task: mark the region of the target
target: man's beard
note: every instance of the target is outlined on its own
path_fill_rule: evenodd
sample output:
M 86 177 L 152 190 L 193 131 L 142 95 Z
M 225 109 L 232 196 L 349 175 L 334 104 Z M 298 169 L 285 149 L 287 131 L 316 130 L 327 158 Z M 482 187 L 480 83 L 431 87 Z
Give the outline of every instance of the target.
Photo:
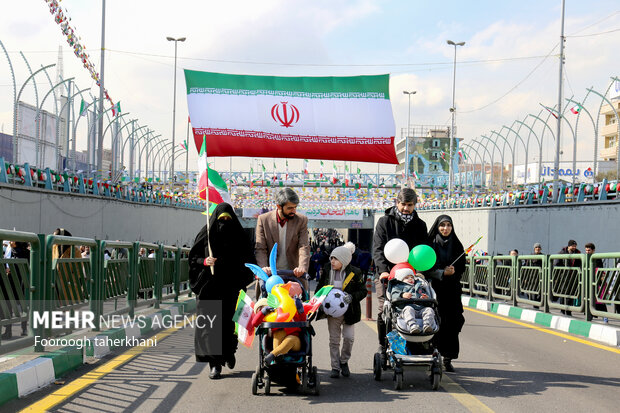
M 295 212 L 291 212 L 291 213 L 285 215 L 285 216 L 287 219 L 291 219 L 295 217 L 296 215 L 296 213 Z

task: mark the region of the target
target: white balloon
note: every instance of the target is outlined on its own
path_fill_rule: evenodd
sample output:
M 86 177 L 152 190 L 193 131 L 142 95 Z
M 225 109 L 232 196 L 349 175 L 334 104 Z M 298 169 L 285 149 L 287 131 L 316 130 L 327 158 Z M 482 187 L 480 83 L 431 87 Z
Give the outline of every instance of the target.
M 397 264 L 408 261 L 409 249 L 407 243 L 401 239 L 395 238 L 386 243 L 384 250 L 384 254 L 387 260 L 394 264 Z

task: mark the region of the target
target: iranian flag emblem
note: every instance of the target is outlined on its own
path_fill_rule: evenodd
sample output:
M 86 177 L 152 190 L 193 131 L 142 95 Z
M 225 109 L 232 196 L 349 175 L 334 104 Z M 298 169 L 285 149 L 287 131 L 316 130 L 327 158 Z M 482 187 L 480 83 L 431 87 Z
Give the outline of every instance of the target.
M 242 156 L 276 158 L 323 159 L 374 162 L 398 164 L 394 144 L 395 127 L 389 95 L 389 75 L 338 77 L 285 77 L 236 75 L 185 70 L 188 105 L 196 145 L 199 149 L 205 136 L 209 156 Z

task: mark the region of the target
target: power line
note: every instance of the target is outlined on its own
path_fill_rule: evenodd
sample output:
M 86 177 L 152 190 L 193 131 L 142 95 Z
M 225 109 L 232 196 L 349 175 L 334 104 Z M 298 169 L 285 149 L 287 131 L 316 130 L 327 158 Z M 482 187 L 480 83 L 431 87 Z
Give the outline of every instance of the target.
M 616 28 L 618 29 L 613 29 L 608 31 L 595 33 L 583 35 L 571 35 L 565 37 L 574 38 L 589 37 L 602 35 L 606 34 L 620 31 L 620 28 Z
M 496 103 L 512 92 L 516 89 L 530 77 L 552 54 L 558 46 L 559 44 L 558 42 L 543 59 L 519 82 L 505 93 L 496 99 L 489 103 L 481 107 L 474 109 L 466 111 L 461 111 L 458 113 L 470 113 L 484 109 Z
M 414 66 L 445 66 L 452 65 L 454 62 L 432 62 L 410 63 L 391 63 L 369 64 L 330 64 L 308 63 L 293 63 L 271 62 L 253 61 L 233 60 L 202 58 L 195 58 L 178 56 L 178 59 L 201 61 L 206 61 L 216 63 L 249 64 L 260 65 L 289 66 L 327 67 L 391 67 Z M 527 60 L 545 58 L 549 56 L 523 56 L 519 57 L 515 57 L 492 59 L 476 60 L 460 61 L 459 64 L 469 64 L 494 63 L 510 61 Z M 121 50 L 105 49 L 110 52 L 138 56 L 144 56 L 166 58 L 174 58 L 173 56 L 127 51 Z

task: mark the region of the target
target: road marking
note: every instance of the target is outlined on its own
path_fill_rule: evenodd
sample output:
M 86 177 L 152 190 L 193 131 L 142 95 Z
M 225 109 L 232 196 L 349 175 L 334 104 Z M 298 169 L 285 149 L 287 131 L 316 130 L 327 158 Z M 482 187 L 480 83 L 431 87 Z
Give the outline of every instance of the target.
M 466 310 L 498 319 L 518 325 L 561 337 L 562 338 L 573 341 L 618 354 L 620 354 L 620 349 L 586 340 L 582 339 L 546 328 L 512 319 L 492 313 L 487 312 L 471 308 L 464 307 Z
M 442 381 L 440 386 L 463 406 L 471 412 L 493 412 L 493 410 L 491 409 L 474 396 L 470 394 L 462 387 L 445 374 L 442 374 Z M 371 329 L 377 333 L 377 327 L 375 322 L 368 321 L 364 320 L 364 324 L 371 328 Z
M 153 346 L 151 345 L 143 345 L 134 347 L 121 354 L 103 365 L 87 373 L 49 395 L 20 411 L 23 412 L 37 412 L 48 411 L 53 407 L 98 381 L 106 375 L 129 361 Z M 173 327 L 159 333 L 152 337 L 154 344 L 162 340 L 173 333 L 182 328 L 182 327 Z M 184 320 L 183 327 L 196 317 L 195 316 Z

